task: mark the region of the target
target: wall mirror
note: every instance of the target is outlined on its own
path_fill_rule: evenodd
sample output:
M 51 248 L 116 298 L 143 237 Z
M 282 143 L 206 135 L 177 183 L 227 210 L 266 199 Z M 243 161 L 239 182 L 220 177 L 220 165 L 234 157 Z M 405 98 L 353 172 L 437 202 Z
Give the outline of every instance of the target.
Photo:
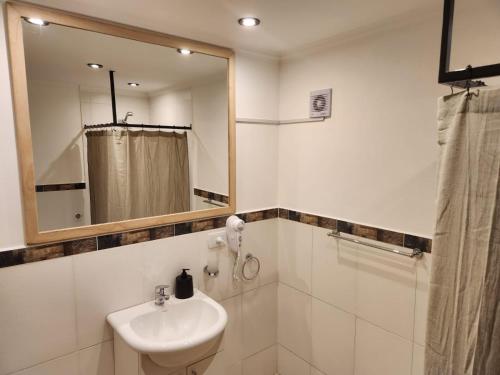
M 8 28 L 18 145 L 22 176 L 27 243 L 51 242 L 234 213 L 234 141 L 233 54 L 231 50 L 198 42 L 100 21 L 55 10 L 18 3 L 7 3 Z

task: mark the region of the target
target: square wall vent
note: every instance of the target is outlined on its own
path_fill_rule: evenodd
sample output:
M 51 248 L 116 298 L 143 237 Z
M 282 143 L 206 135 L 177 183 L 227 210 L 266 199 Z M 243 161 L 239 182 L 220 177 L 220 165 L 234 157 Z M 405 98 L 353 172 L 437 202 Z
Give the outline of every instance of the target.
M 332 89 L 324 89 L 320 90 L 314 91 L 310 93 L 310 118 L 331 117 L 331 105 Z

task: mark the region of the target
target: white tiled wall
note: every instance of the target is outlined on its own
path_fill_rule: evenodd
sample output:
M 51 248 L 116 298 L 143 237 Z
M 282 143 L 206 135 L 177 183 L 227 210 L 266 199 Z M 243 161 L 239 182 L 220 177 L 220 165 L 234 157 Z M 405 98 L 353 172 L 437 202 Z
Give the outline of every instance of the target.
M 233 257 L 226 248 L 207 250 L 209 231 L 122 247 L 65 258 L 0 269 L 0 334 L 0 375 L 114 375 L 113 335 L 104 319 L 108 313 L 152 299 L 154 285 L 172 283 L 182 267 L 191 267 L 195 285 L 221 303 L 228 312 L 229 321 L 218 353 L 174 374 L 191 375 L 192 369 L 199 375 L 275 375 L 423 375 L 423 351 L 430 256 L 417 261 L 338 241 L 326 235 L 328 230 L 281 219 L 274 219 L 247 224 L 244 234 L 243 256 L 250 251 L 262 261 L 260 276 L 254 282 L 234 282 L 231 275 Z M 210 255 L 218 259 L 220 275 L 214 279 L 208 277 L 201 271 Z M 165 375 L 164 371 L 151 363 L 143 363 L 141 375 Z
M 423 346 L 430 256 L 426 255 L 423 259 L 417 261 L 328 237 L 328 230 L 300 223 L 279 219 L 279 248 L 278 325 L 278 372 L 283 375 L 423 375 Z
M 114 375 L 113 334 L 105 320 L 108 313 L 153 299 L 154 285 L 166 283 L 172 285 L 181 268 L 191 268 L 195 285 L 220 302 L 228 310 L 229 321 L 220 350 L 214 357 L 196 365 L 198 375 L 274 374 L 276 370 L 277 285 L 278 277 L 277 262 L 278 226 L 277 219 L 248 223 L 244 232 L 243 257 L 248 251 L 262 260 L 261 276 L 253 282 L 233 283 L 231 275 L 233 257 L 225 247 L 216 250 L 221 273 L 217 279 L 210 279 L 201 272 L 206 263 L 209 250 L 207 244 L 208 235 L 215 231 L 208 231 L 121 247 L 74 256 L 11 267 L 0 270 L 0 375 Z M 165 375 L 153 368 L 143 375 Z M 188 369 L 179 372 L 184 375 Z

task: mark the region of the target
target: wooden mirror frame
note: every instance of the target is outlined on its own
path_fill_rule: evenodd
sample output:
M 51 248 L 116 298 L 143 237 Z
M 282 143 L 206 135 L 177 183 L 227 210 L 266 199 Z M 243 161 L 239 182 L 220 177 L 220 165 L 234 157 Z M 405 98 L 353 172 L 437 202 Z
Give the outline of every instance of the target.
M 234 214 L 236 202 L 235 161 L 235 123 L 234 52 L 230 49 L 192 40 L 93 18 L 60 10 L 18 2 L 6 2 L 9 58 L 17 145 L 21 177 L 26 243 L 31 244 L 57 242 L 120 232 L 200 219 Z M 172 48 L 187 48 L 195 52 L 228 59 L 228 162 L 229 184 L 229 205 L 225 207 L 179 213 L 114 222 L 39 232 L 32 142 L 31 135 L 29 106 L 22 23 L 22 17 L 39 18 L 55 24 L 114 36 Z

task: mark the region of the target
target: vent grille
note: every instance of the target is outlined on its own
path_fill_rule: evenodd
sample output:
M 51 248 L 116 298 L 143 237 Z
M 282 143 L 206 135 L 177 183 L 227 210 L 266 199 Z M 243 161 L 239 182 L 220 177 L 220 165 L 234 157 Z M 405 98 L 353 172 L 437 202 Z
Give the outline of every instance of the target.
M 319 90 L 311 92 L 310 97 L 310 118 L 329 117 L 331 116 L 331 103 L 332 89 L 325 89 L 323 90 Z

